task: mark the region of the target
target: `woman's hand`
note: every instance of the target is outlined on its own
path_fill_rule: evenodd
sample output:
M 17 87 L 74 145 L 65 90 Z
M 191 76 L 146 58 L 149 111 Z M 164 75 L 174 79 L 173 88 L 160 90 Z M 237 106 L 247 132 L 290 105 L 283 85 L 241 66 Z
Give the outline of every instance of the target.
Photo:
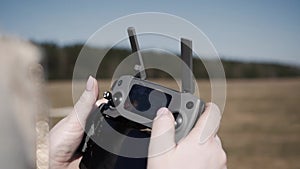
M 190 133 L 176 145 L 175 138 L 174 118 L 171 112 L 166 108 L 162 108 L 158 111 L 157 116 L 154 120 L 153 124 L 149 150 L 148 169 L 226 169 L 226 155 L 222 147 L 220 139 L 216 135 L 221 118 L 220 111 L 216 105 L 211 103 L 208 103 L 204 112 L 199 119 L 197 123 Z
M 98 101 L 97 100 L 98 96 L 98 85 L 96 79 L 90 76 L 87 82 L 85 91 L 75 105 L 73 110 L 68 116 L 63 119 L 51 129 L 50 134 L 50 167 L 51 169 L 70 168 L 78 168 L 81 157 L 74 157 L 73 155 L 76 150 L 81 142 L 84 132 L 84 127 L 88 116 L 91 111 L 96 107 L 95 103 L 97 102 L 97 106 L 103 103 L 107 101 L 104 99 Z

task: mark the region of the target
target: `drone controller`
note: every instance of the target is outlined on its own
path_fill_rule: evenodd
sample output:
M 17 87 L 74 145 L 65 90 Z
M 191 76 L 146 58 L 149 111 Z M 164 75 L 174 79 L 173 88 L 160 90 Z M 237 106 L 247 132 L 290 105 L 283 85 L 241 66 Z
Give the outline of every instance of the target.
M 103 129 L 104 119 L 106 125 L 110 125 L 110 129 L 116 130 L 126 136 L 133 130 L 147 129 L 151 129 L 153 120 L 156 116 L 157 111 L 162 107 L 168 108 L 173 114 L 175 121 L 175 140 L 177 142 L 188 134 L 195 124 L 197 120 L 204 110 L 205 103 L 197 97 L 193 95 L 194 91 L 194 84 L 192 71 L 192 41 L 185 39 L 181 39 L 181 57 L 184 64 L 188 65 L 189 70 L 183 67 L 182 74 L 182 91 L 177 91 L 146 80 L 146 71 L 145 73 L 143 62 L 134 28 L 130 27 L 128 31 L 132 52 L 137 55 L 139 61 L 139 65 L 135 65 L 136 76 L 126 75 L 121 77 L 114 82 L 111 88 L 111 92 L 105 92 L 103 96 L 109 101 L 99 106 L 95 111 L 91 113 L 87 120 L 86 127 L 87 133 L 83 139 L 80 150 L 83 154 L 83 158 L 80 164 L 80 168 L 115 168 L 118 156 L 102 149 L 97 145 L 95 140 L 105 137 L 105 130 Z M 122 144 L 124 138 L 120 138 L 114 142 L 116 144 Z M 142 164 L 138 168 L 145 168 L 146 160 L 144 157 Z M 149 133 L 144 132 L 141 137 L 150 137 Z

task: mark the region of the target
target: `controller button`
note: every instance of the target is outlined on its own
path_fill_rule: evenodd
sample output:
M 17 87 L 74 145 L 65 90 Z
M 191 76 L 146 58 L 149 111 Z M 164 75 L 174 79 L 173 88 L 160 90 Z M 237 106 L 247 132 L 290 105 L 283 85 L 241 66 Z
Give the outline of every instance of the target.
M 182 123 L 183 123 L 183 119 L 181 115 L 182 114 L 178 114 L 176 119 L 175 122 L 175 129 L 179 128 Z
M 119 92 L 115 93 L 112 97 L 113 97 L 113 102 L 116 108 L 122 101 L 122 96 L 121 92 Z
M 119 80 L 118 85 L 119 86 L 121 86 L 123 81 L 121 80 Z
M 194 105 L 195 104 L 191 101 L 190 101 L 186 103 L 186 108 L 188 109 L 192 109 Z
M 112 101 L 112 96 L 111 92 L 107 91 L 106 90 L 103 94 L 103 97 L 109 101 Z
M 114 107 L 115 106 L 113 100 L 113 98 L 111 92 L 107 91 L 106 90 L 103 94 L 103 97 L 108 100 L 108 105 Z

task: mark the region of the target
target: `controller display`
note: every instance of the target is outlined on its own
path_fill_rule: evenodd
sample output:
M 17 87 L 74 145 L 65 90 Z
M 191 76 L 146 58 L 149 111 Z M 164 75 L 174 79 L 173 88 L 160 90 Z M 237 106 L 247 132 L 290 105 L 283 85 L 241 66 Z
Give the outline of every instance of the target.
M 164 107 L 168 107 L 172 98 L 172 96 L 171 95 L 158 90 L 137 84 L 135 84 L 131 88 L 124 104 L 124 109 L 139 114 L 152 120 L 153 120 L 159 108 Z

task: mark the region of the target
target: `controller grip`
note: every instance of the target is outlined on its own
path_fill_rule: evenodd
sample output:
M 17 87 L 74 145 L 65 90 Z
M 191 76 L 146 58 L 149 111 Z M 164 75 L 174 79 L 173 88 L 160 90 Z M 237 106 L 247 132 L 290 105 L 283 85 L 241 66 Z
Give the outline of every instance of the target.
M 100 105 L 94 110 L 90 113 L 86 121 L 86 125 L 84 127 L 84 134 L 80 144 L 77 149 L 75 153 L 75 156 L 80 156 L 84 153 L 85 149 L 85 147 L 84 147 L 87 142 L 89 138 L 87 133 L 91 127 L 95 119 L 100 118 L 101 118 L 102 114 L 102 112 L 109 106 L 105 103 L 103 103 Z
M 121 147 L 120 152 L 126 145 L 126 136 L 133 137 L 150 137 L 150 133 L 141 132 L 138 127 L 136 128 L 131 128 L 135 123 L 131 122 L 123 117 L 110 118 L 103 114 L 105 110 L 105 114 L 109 114 L 110 109 L 108 104 L 102 104 L 90 114 L 86 122 L 85 131 L 89 131 L 85 133 L 81 143 L 78 149 L 78 154 L 83 156 L 78 168 L 85 169 L 114 169 L 123 168 L 137 169 L 146 168 L 147 158 L 131 158 L 119 156 L 108 151 L 104 149 L 96 143 L 98 138 L 107 138 L 104 136 L 108 133 L 113 132 L 110 130 L 116 130 L 124 135 L 123 137 L 117 138 L 115 140 L 111 140 L 115 146 Z M 96 130 L 94 131 L 95 135 L 89 132 L 92 126 Z M 98 123 L 101 119 L 107 121 L 101 125 Z M 101 126 L 101 131 L 99 127 L 99 126 Z M 141 125 L 139 124 L 136 123 L 136 125 Z

